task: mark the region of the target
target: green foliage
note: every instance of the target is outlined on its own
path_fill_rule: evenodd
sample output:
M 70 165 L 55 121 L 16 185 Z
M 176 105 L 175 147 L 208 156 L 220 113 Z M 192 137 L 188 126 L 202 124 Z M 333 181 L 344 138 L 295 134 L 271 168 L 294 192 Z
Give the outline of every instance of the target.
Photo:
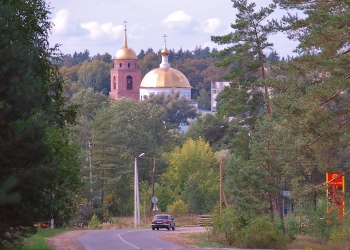
M 161 182 L 168 188 L 164 191 L 177 199 L 179 197 L 185 201 L 189 208 L 190 212 L 198 213 L 210 211 L 213 206 L 218 200 L 219 193 L 218 188 L 218 170 L 217 161 L 209 146 L 209 144 L 204 142 L 200 137 L 199 139 L 195 141 L 191 139 L 187 140 L 181 148 L 177 147 L 166 156 L 169 163 L 169 168 L 162 176 Z M 195 196 L 200 191 L 201 193 L 200 198 Z M 195 192 L 192 188 L 195 188 Z
M 301 231 L 309 235 L 323 239 L 329 239 L 331 232 L 337 228 L 340 222 L 339 219 L 339 214 L 336 208 L 328 207 L 326 198 L 321 200 L 318 200 L 314 206 L 308 206 L 307 203 L 303 206 L 299 207 L 296 212 L 296 216 L 300 217 L 301 225 L 302 226 Z
M 284 249 L 286 246 L 287 240 L 286 236 L 280 228 L 278 222 L 272 222 L 270 217 L 266 216 L 261 216 L 263 217 L 258 217 L 254 219 L 240 232 L 236 235 L 237 239 L 237 247 L 250 248 L 259 248 L 280 249 Z
M 203 191 L 200 186 L 199 182 L 196 177 L 190 176 L 187 181 L 184 187 L 184 189 L 181 196 L 185 200 L 188 207 L 190 213 L 193 214 L 203 214 L 208 212 L 213 208 L 208 203 L 208 205 L 205 203 L 209 202 L 211 197 L 208 197 Z
M 88 224 L 88 228 L 91 229 L 97 229 L 101 223 L 101 222 L 97 215 L 96 216 L 95 212 L 89 221 Z
M 248 218 L 244 213 L 238 213 L 232 206 L 224 207 L 221 212 L 217 206 L 213 213 L 213 225 L 211 229 L 211 236 L 213 240 L 223 245 L 233 247 L 231 246 L 242 248 L 264 248 L 283 249 L 287 242 L 287 238 L 281 229 L 279 221 L 275 222 L 272 222 L 270 217 L 264 216 L 252 217 Z
M 20 198 L 19 193 L 11 193 L 10 190 L 15 186 L 17 181 L 15 177 L 14 176 L 10 176 L 9 179 L 4 182 L 0 187 L 0 205 L 3 205 L 11 203 L 19 202 Z
M 236 235 L 243 230 L 247 225 L 249 221 L 244 217 L 239 215 L 232 206 L 229 206 L 220 211 L 219 207 L 216 207 L 213 213 L 213 224 L 211 229 L 210 229 L 213 240 L 221 244 L 225 245 L 232 246 L 236 245 L 238 240 Z
M 94 60 L 90 62 L 89 61 L 85 61 L 81 66 L 77 72 L 78 78 L 78 82 L 82 88 L 93 88 L 96 92 L 100 92 L 106 95 L 108 95 L 108 94 L 110 90 L 110 74 L 111 64 L 100 60 Z
M 330 241 L 336 243 L 345 242 L 350 240 L 350 216 L 349 214 L 345 214 L 347 215 L 344 215 L 341 221 L 339 226 L 333 229 L 333 230 L 330 234 Z
M 221 118 L 219 116 L 211 114 L 207 114 L 197 117 L 197 119 L 191 123 L 188 129 L 184 135 L 185 138 L 192 138 L 194 141 L 201 137 L 207 142 L 209 143 L 213 151 L 217 151 L 221 149 L 225 149 L 229 147 L 229 142 L 234 136 L 234 131 L 227 119 Z
M 71 203 L 80 181 L 78 177 L 79 173 L 75 144 L 70 141 L 71 136 L 68 126 L 75 123 L 76 113 L 76 107 L 68 105 L 63 94 L 63 83 L 58 73 L 58 68 L 52 63 L 58 60 L 59 52 L 56 46 L 49 48 L 48 37 L 51 27 L 51 22 L 49 16 L 49 8 L 43 0 L 35 1 L 7 1 L 0 4 L 0 32 L 2 36 L 0 43 L 0 133 L 0 173 L 1 193 L 7 193 L 0 206 L 0 249 L 4 241 L 15 242 L 19 237 L 28 233 L 25 228 L 32 229 L 34 221 L 46 221 L 50 219 L 52 214 L 57 221 L 67 220 L 71 209 Z M 12 237 L 4 236 L 13 227 Z
M 289 217 L 284 218 L 283 222 L 284 224 L 286 235 L 290 240 L 295 240 L 297 235 L 300 231 L 300 225 L 296 218 L 291 216 L 287 216 Z
M 25 240 L 24 245 L 21 249 L 24 250 L 31 250 L 46 249 L 50 249 L 45 239 L 51 237 L 52 237 L 63 232 L 65 232 L 65 229 L 40 229 L 35 233 L 37 234 L 32 235 Z M 12 249 L 10 248 L 6 248 L 5 246 L 5 249 Z M 17 249 L 15 246 L 13 249 Z
M 196 108 L 192 107 L 190 104 L 190 100 L 184 97 L 180 97 L 180 92 L 175 92 L 173 91 L 170 95 L 166 96 L 165 93 L 154 95 L 148 96 L 150 97 L 145 96 L 145 101 L 144 101 L 147 105 L 154 106 L 159 106 L 164 113 L 165 117 L 164 121 L 166 124 L 164 125 L 176 125 L 175 129 L 181 123 L 188 124 L 188 119 L 194 119 L 197 114 Z
M 183 200 L 178 200 L 172 203 L 167 206 L 167 211 L 171 214 L 175 216 L 180 215 L 184 215 L 188 213 L 188 208 L 186 204 L 185 204 Z
M 289 134 L 291 146 L 288 150 L 290 154 L 296 154 L 289 160 L 291 168 L 297 168 L 313 178 L 306 180 L 314 185 L 324 180 L 324 171 L 342 171 L 348 168 L 344 163 L 348 161 L 349 155 L 348 143 L 349 145 L 348 122 L 344 117 L 348 116 L 349 94 L 349 81 L 347 76 L 349 71 L 348 41 L 349 37 L 346 24 L 349 19 L 349 11 L 350 3 L 346 1 L 310 1 L 278 0 L 277 4 L 291 13 L 295 10 L 305 13 L 302 17 L 295 14 L 283 16 L 282 20 L 273 22 L 276 28 L 288 34 L 288 36 L 299 41 L 296 51 L 299 55 L 285 63 L 278 64 L 271 68 L 274 72 L 285 76 L 269 79 L 268 85 L 274 89 L 272 103 L 276 110 L 277 115 L 282 118 L 280 122 L 281 128 Z
M 197 98 L 198 104 L 198 108 L 206 110 L 210 110 L 211 108 L 211 101 L 209 92 L 202 88 L 199 92 L 199 96 Z
M 263 96 L 261 89 L 265 84 L 259 78 L 266 79 L 266 70 L 264 66 L 267 50 L 271 48 L 273 44 L 268 41 L 268 36 L 274 31 L 264 22 L 277 6 L 272 4 L 257 11 L 253 10 L 257 5 L 253 2 L 248 4 L 246 0 L 232 0 L 234 9 L 237 9 L 236 20 L 230 27 L 235 31 L 223 36 L 211 36 L 212 41 L 219 44 L 228 44 L 228 47 L 212 55 L 221 59 L 221 61 L 215 63 L 216 66 L 230 68 L 230 72 L 223 78 L 230 81 L 230 87 L 223 90 L 219 95 L 220 103 L 218 112 L 223 115 L 230 116 L 236 116 L 240 119 L 243 118 L 256 116 L 260 111 L 269 98 L 267 88 L 265 85 L 265 96 Z

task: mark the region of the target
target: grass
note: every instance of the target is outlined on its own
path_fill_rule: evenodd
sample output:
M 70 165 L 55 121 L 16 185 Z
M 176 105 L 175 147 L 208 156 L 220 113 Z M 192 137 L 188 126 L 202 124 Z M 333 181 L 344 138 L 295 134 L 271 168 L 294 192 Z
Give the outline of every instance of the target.
M 48 229 L 38 229 L 37 233 L 25 239 L 24 244 L 24 248 L 23 246 L 22 250 L 49 250 L 51 249 L 47 244 L 45 240 L 45 238 L 51 237 L 55 235 L 56 235 L 68 230 L 62 229 L 53 229 L 46 228 Z
M 328 242 L 324 240 L 310 236 L 306 235 L 298 235 L 296 239 L 287 245 L 287 249 L 302 249 L 323 250 L 330 250 L 328 249 L 337 250 L 349 250 L 350 248 L 350 241 L 344 242 L 339 242 L 335 243 L 333 242 Z
M 196 242 L 196 246 L 200 247 L 201 248 L 219 248 L 224 247 L 220 245 L 210 240 L 209 240 L 208 236 L 208 232 L 197 232 L 195 233 L 190 233 L 186 235 L 186 239 L 187 238 L 194 240 Z

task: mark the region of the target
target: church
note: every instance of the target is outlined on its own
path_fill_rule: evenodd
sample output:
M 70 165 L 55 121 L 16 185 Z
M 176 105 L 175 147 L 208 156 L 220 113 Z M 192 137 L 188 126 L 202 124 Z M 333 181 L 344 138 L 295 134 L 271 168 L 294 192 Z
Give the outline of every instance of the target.
M 137 55 L 133 49 L 128 47 L 127 40 L 126 27 L 125 25 L 124 34 L 124 46 L 117 51 L 113 59 L 114 63 L 113 68 L 110 72 L 111 85 L 111 89 L 109 94 L 111 98 L 115 99 L 126 98 L 130 98 L 138 101 L 143 99 L 147 96 L 165 93 L 166 96 L 171 94 L 172 91 L 176 92 L 180 92 L 180 97 L 184 97 L 190 100 L 191 98 L 191 87 L 189 82 L 185 75 L 179 71 L 170 67 L 168 60 L 169 52 L 166 46 L 166 39 L 165 42 L 164 47 L 161 52 L 162 60 L 159 68 L 154 69 L 147 73 L 141 81 L 141 71 L 138 65 Z

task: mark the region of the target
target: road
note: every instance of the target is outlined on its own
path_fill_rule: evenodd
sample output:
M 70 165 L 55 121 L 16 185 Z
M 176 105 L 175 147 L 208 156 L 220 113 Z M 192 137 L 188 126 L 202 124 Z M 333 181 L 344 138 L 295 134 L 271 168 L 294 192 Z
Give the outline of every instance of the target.
M 175 232 L 166 230 L 164 229 L 152 231 L 151 229 L 143 229 L 121 230 L 103 230 L 91 232 L 84 235 L 78 238 L 78 239 L 84 246 L 86 250 L 130 250 L 168 250 L 185 249 L 178 245 L 163 240 L 156 236 L 164 232 L 175 233 L 178 231 L 182 232 L 203 230 L 203 228 L 176 228 Z M 216 248 L 210 248 L 213 250 Z M 219 250 L 223 250 L 222 248 Z

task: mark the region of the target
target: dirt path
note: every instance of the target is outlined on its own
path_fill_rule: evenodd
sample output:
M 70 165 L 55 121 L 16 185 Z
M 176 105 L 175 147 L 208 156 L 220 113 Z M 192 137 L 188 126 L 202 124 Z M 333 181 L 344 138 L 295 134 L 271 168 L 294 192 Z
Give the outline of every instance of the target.
M 92 230 L 78 230 L 74 231 L 68 231 L 61 234 L 59 234 L 53 237 L 47 238 L 45 239 L 48 244 L 52 249 L 59 250 L 85 250 L 85 248 L 80 242 L 77 238 L 85 234 L 85 233 L 92 232 Z
M 50 238 L 45 239 L 48 244 L 52 249 L 59 250 L 85 250 L 84 246 L 80 242 L 77 238 L 89 232 L 93 232 L 95 230 L 76 230 L 74 231 L 68 231 Z M 195 239 L 191 239 L 184 237 L 192 232 L 173 232 L 171 233 L 163 233 L 157 236 L 162 239 L 179 245 L 186 248 L 197 248 Z

